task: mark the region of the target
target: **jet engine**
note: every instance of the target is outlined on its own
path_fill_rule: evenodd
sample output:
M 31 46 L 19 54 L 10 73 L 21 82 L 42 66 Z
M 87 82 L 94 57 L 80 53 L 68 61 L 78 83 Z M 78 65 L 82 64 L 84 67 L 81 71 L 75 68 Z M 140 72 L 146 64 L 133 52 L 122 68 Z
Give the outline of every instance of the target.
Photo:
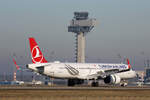
M 105 78 L 104 81 L 106 84 L 119 84 L 121 82 L 121 78 L 118 76 L 114 74 L 112 75 L 110 75 Z

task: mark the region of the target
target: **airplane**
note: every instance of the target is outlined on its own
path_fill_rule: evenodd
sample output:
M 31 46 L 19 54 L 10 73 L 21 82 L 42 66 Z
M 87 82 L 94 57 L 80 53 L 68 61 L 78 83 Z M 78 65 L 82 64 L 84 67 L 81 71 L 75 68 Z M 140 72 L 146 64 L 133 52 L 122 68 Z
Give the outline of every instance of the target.
M 84 80 L 92 80 L 91 86 L 99 86 L 98 80 L 104 80 L 105 85 L 106 84 L 113 85 L 120 84 L 122 80 L 124 80 L 136 77 L 136 72 L 132 70 L 129 60 L 128 58 L 127 60 L 127 64 L 101 63 L 76 63 L 60 62 L 54 63 L 56 62 L 48 62 L 45 58 L 40 49 L 38 45 L 33 37 L 30 37 L 29 40 L 31 55 L 33 64 L 27 64 L 26 67 L 31 70 L 41 74 L 44 75 L 54 78 L 63 79 L 68 79 L 68 86 L 73 86 L 84 83 Z

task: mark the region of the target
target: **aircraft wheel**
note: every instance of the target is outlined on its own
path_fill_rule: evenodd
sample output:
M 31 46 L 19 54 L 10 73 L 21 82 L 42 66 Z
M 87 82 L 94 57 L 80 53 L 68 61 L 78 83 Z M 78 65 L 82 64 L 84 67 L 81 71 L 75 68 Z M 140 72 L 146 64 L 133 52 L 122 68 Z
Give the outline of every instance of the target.
M 68 79 L 68 86 L 74 86 L 75 85 L 75 81 L 72 79 Z
M 98 87 L 99 85 L 99 83 L 97 82 L 92 82 L 91 86 L 94 87 Z
M 123 87 L 127 86 L 127 83 L 123 83 L 121 84 L 119 85 Z

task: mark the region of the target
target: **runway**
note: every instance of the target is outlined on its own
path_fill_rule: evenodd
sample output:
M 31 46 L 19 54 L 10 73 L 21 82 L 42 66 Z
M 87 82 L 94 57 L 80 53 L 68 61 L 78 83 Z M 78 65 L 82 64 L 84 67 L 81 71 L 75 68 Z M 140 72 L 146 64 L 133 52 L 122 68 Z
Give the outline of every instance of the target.
M 56 86 L 55 87 L 49 86 L 0 86 L 0 90 L 15 90 L 13 89 L 18 90 L 150 90 L 150 87 L 119 87 L 115 86 L 109 87 L 111 86 L 107 87 L 80 87 L 82 86 L 78 87 L 74 87 L 60 86 L 62 87 Z
M 0 98 L 2 98 L 1 100 L 5 99 L 6 100 L 32 100 L 30 99 L 35 100 L 150 100 L 150 88 L 148 87 L 137 87 L 139 88 L 133 87 L 95 87 L 57 87 L 39 86 L 28 87 L 28 86 L 23 87 L 19 86 L 20 87 L 14 86 L 6 86 L 8 87 L 1 86 L 0 89 Z

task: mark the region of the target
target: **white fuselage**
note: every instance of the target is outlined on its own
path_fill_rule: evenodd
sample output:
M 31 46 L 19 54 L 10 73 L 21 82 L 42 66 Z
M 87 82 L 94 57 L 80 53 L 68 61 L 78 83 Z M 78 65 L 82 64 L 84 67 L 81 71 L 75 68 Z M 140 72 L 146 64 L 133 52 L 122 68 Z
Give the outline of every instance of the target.
M 124 64 L 112 64 L 96 63 L 97 64 L 93 63 L 39 63 L 37 64 L 28 64 L 28 68 L 34 71 L 38 72 L 37 66 L 38 67 L 44 67 L 43 74 L 44 74 L 51 77 L 57 78 L 72 79 L 70 78 L 86 79 L 90 79 L 90 75 L 98 74 L 99 72 L 103 72 L 107 70 L 117 69 L 122 72 L 117 73 L 113 73 L 117 75 L 122 79 L 132 78 L 136 76 L 136 75 L 135 71 L 130 70 L 128 71 L 124 71 L 122 70 L 126 70 L 128 69 L 128 65 Z

